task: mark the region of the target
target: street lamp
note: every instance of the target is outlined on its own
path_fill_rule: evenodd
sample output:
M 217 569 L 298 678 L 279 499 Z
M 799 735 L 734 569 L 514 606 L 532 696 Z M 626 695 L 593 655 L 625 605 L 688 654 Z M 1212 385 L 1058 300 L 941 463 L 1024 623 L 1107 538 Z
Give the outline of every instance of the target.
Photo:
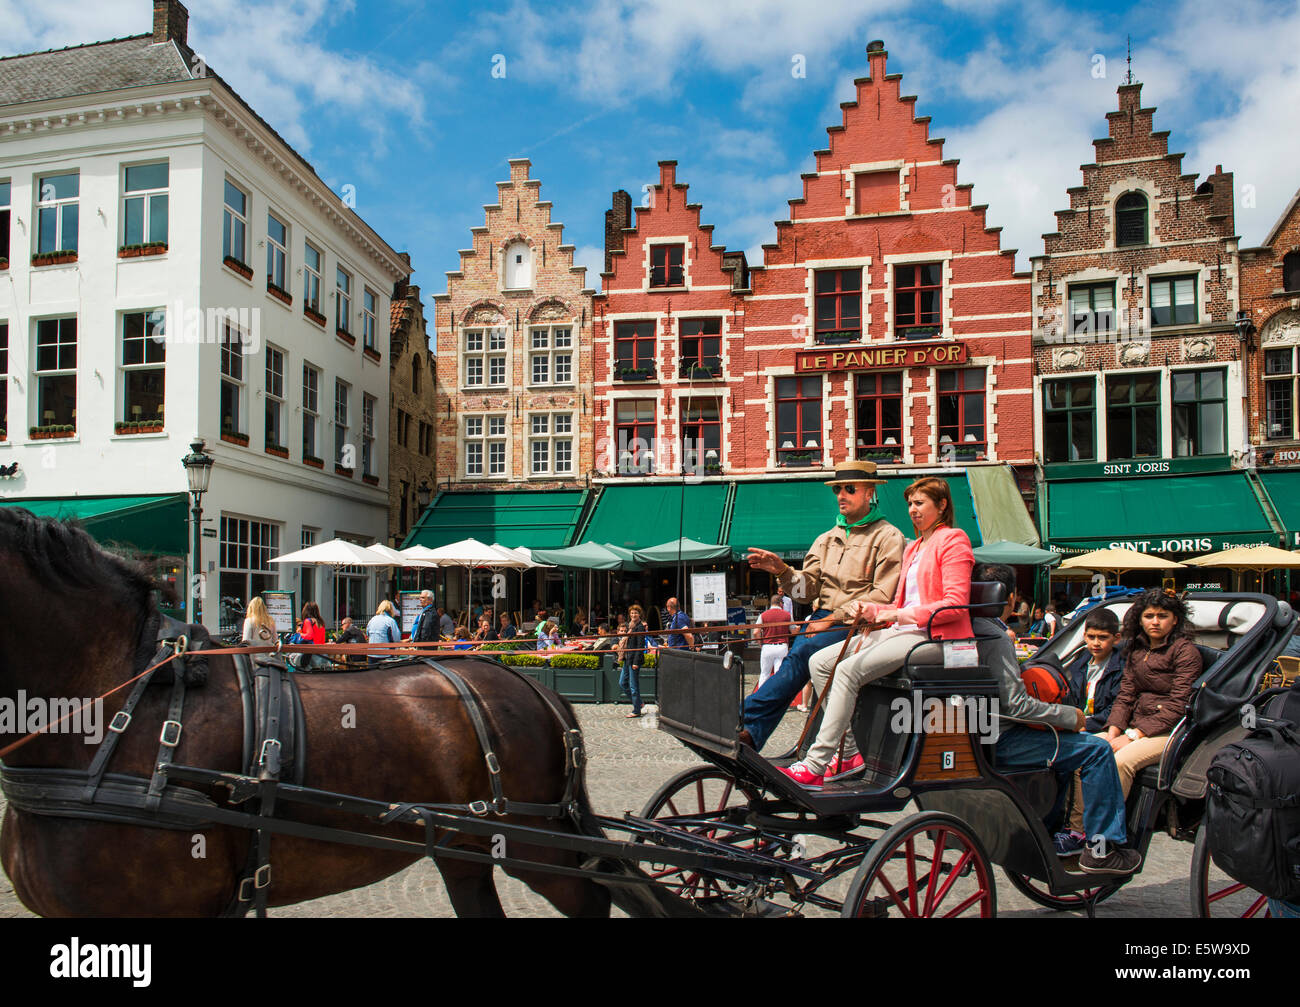
M 432 497 L 432 489 L 428 484 L 426 480 L 422 479 L 416 491 L 417 501 L 422 512 L 428 506 Z
M 192 499 L 193 543 L 193 558 L 190 570 L 190 585 L 188 595 L 188 621 L 195 624 L 201 623 L 201 609 L 199 588 L 201 573 L 199 569 L 201 561 L 201 497 L 208 490 L 214 458 L 204 452 L 205 441 L 197 435 L 190 445 L 190 453 L 181 459 L 188 480 L 188 489 Z

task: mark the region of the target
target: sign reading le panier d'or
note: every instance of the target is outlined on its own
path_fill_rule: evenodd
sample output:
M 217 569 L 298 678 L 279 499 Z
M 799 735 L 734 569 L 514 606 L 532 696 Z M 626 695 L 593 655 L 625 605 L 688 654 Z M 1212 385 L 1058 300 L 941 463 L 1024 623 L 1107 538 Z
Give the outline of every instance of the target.
M 847 370 L 923 367 L 966 363 L 967 359 L 967 346 L 961 342 L 938 342 L 921 344 L 892 344 L 872 347 L 846 348 L 822 348 L 796 351 L 796 373 Z

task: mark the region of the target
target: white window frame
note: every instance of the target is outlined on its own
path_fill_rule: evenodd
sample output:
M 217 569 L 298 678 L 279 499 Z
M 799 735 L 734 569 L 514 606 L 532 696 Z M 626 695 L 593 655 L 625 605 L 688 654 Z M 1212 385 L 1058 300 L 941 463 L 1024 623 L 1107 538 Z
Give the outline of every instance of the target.
M 323 254 L 319 248 L 309 240 L 304 240 L 304 285 L 303 294 L 305 306 L 320 314 L 320 292 L 324 258 Z M 312 267 L 310 253 L 314 253 L 316 257 L 316 267 Z
M 74 402 L 72 427 L 77 428 L 76 414 L 79 397 L 76 378 L 80 347 L 79 319 L 75 314 L 41 319 L 35 322 L 33 334 L 33 364 L 34 394 L 30 395 L 31 408 L 37 412 L 35 426 L 47 426 L 56 418 L 40 415 L 43 380 L 72 376 L 74 381 Z M 56 322 L 55 368 L 41 369 L 39 365 L 40 325 L 47 322 Z M 64 349 L 70 343 L 72 347 L 72 358 L 70 366 L 63 364 Z M 72 340 L 64 340 L 64 322 L 72 322 Z
M 139 416 L 129 413 L 126 400 L 127 388 L 127 375 L 138 372 L 163 372 L 165 387 L 166 338 L 165 334 L 166 308 L 161 308 L 122 312 L 119 318 L 119 367 L 122 377 L 120 394 L 117 399 L 121 405 L 120 422 L 137 421 L 150 422 Z M 126 319 L 134 315 L 142 315 L 141 363 L 126 363 Z M 149 358 L 155 353 L 154 359 Z
M 343 462 L 344 451 L 348 445 L 347 438 L 350 420 L 349 419 L 351 386 L 340 378 L 336 377 L 334 403 L 335 453 L 334 459 L 336 466 L 346 467 Z
M 285 371 L 287 356 L 285 351 L 268 343 L 265 347 L 264 357 L 265 365 L 265 396 L 268 415 L 273 408 L 276 414 L 276 424 L 282 441 L 286 440 L 285 379 Z M 271 424 L 266 422 L 264 428 L 264 441 L 267 446 L 271 446 Z M 273 446 L 287 449 L 287 444 L 277 440 Z M 273 366 L 278 357 L 278 370 Z M 278 380 L 278 392 L 275 386 Z
M 267 283 L 276 287 L 287 294 L 292 294 L 287 287 L 290 267 L 288 251 L 291 239 L 289 223 L 272 210 L 267 210 Z M 272 221 L 283 229 L 284 235 L 283 241 L 276 240 L 272 233 Z M 279 268 L 277 282 L 277 263 Z
M 121 208 L 122 226 L 121 245 L 167 243 L 169 227 L 169 183 L 170 179 L 169 162 L 164 160 L 123 166 L 121 183 L 123 194 Z M 160 165 L 168 170 L 168 183 L 160 188 L 127 189 L 128 172 L 136 168 L 154 167 Z M 132 243 L 127 234 L 128 204 L 135 200 L 141 200 L 141 241 Z M 151 232 L 157 198 L 163 199 L 165 223 L 162 238 L 154 238 Z
M 223 386 L 229 384 L 235 389 L 235 402 L 237 413 L 234 422 L 229 430 L 224 426 L 224 417 L 218 417 L 222 420 L 221 431 L 248 437 L 247 394 L 247 381 L 245 370 L 244 335 L 239 327 L 225 320 L 219 352 L 221 360 L 220 364 L 221 382 Z
M 573 386 L 575 382 L 577 348 L 574 342 L 572 322 L 547 326 L 530 326 L 527 371 L 527 384 L 531 386 Z M 558 378 L 558 361 L 567 358 L 568 377 L 565 381 Z M 536 368 L 539 362 L 543 362 L 546 370 L 545 378 L 538 381 Z
M 497 326 L 462 330 L 461 345 L 461 376 L 462 388 L 469 389 L 494 388 L 504 388 L 508 385 L 509 369 L 508 334 L 506 328 Z M 499 373 L 499 380 L 492 380 L 495 372 Z
M 36 254 L 48 254 L 54 252 L 77 252 L 79 245 L 79 170 L 52 172 L 50 175 L 38 176 L 36 190 L 36 225 L 33 236 Z M 73 177 L 77 182 L 77 194 L 72 196 L 44 198 L 44 190 L 51 179 Z M 42 218 L 48 212 L 53 212 L 55 216 L 55 248 L 41 248 Z M 77 223 L 71 247 L 64 247 L 62 240 L 69 208 L 76 210 Z
M 350 323 L 352 274 L 341 265 L 336 265 L 336 290 L 335 294 L 336 330 L 351 335 Z
M 302 391 L 303 433 L 303 451 L 304 457 L 320 458 L 319 393 L 321 377 L 321 370 L 304 360 L 301 393 Z M 307 451 L 307 432 L 310 428 L 313 452 L 309 455 Z M 309 374 L 313 380 L 309 382 Z
M 466 479 L 503 479 L 509 477 L 509 454 L 507 417 L 504 413 L 466 415 L 461 429 L 462 441 L 463 470 Z M 477 471 L 472 471 L 471 456 L 477 456 Z
M 363 332 L 363 347 L 372 350 L 377 350 L 375 341 L 376 335 L 376 322 L 378 302 L 378 295 L 367 287 L 363 286 L 363 308 L 362 312 Z
M 574 447 L 575 433 L 573 412 L 562 411 L 530 413 L 528 417 L 528 463 L 530 476 L 553 476 L 559 478 L 574 475 Z M 567 446 L 568 462 L 566 468 L 560 469 L 560 446 Z M 537 447 L 545 447 L 543 467 L 537 466 Z M 558 429 L 562 423 L 566 429 Z M 543 427 L 538 421 L 544 421 Z
M 362 471 L 365 476 L 377 476 L 375 469 L 374 446 L 375 439 L 374 432 L 374 416 L 377 399 L 373 396 L 363 393 L 362 430 Z
M 241 264 L 247 266 L 248 230 L 248 217 L 250 198 L 249 192 L 237 183 L 227 177 L 224 181 L 223 192 L 223 257 L 231 257 Z M 229 194 L 226 187 L 233 189 L 243 197 L 244 204 L 242 210 L 236 209 L 229 201 Z M 237 233 L 239 240 L 237 249 L 234 238 Z
M 223 574 L 241 575 L 244 581 L 241 601 L 246 604 L 251 593 L 251 576 L 267 577 L 273 587 L 279 584 L 279 566 L 270 562 L 280 551 L 280 525 L 275 522 L 222 512 L 219 519 L 218 582 L 219 592 Z M 238 564 L 240 549 L 244 551 L 246 563 Z M 238 630 L 239 626 L 222 626 L 223 631 Z M 236 563 L 227 565 L 232 549 Z M 254 525 L 258 532 L 254 536 Z

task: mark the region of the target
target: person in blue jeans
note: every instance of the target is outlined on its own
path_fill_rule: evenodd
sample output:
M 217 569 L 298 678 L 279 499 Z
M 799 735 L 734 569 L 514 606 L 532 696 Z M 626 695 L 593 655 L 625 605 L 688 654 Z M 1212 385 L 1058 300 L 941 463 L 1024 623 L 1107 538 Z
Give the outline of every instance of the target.
M 644 663 L 646 646 L 646 627 L 643 621 L 643 611 L 640 605 L 634 603 L 629 610 L 628 636 L 622 638 L 621 653 L 622 672 L 620 678 L 620 688 L 629 695 L 632 703 L 632 711 L 624 716 L 629 719 L 641 717 L 642 703 L 639 688 L 639 672 Z
M 904 542 L 903 534 L 883 518 L 876 501 L 876 487 L 886 482 L 876 477 L 876 464 L 868 461 L 847 461 L 837 464 L 833 479 L 826 482 L 837 499 L 839 514 L 834 527 L 817 538 L 805 556 L 801 570 L 795 570 L 774 553 L 751 546 L 747 560 L 752 568 L 776 575 L 781 586 L 794 598 L 814 605 L 812 619 L 797 630 L 781 668 L 743 702 L 741 741 L 760 751 L 797 694 L 810 679 L 808 660 L 816 651 L 844 640 L 849 633 L 848 609 L 858 600 L 882 604 L 892 604 L 898 585 Z

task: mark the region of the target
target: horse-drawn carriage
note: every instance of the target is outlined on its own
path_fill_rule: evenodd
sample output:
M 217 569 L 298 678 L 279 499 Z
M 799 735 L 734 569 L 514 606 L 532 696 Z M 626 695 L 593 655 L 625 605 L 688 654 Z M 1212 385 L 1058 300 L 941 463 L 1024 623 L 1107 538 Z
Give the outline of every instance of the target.
M 998 694 L 985 660 L 961 668 L 912 664 L 862 690 L 853 726 L 867 764 L 864 775 L 810 793 L 737 739 L 743 682 L 739 661 L 677 651 L 661 651 L 659 724 L 706 762 L 668 781 L 639 815 L 597 816 L 586 801 L 584 742 L 569 704 L 522 674 L 479 654 L 396 654 L 361 672 L 289 673 L 281 655 L 215 646 L 200 627 L 169 625 L 158 617 L 145 576 L 98 549 L 82 532 L 4 508 L 0 513 L 0 606 L 35 605 L 45 616 L 46 636 L 0 630 L 0 694 L 116 696 L 106 740 L 97 746 L 57 730 L 7 744 L 0 778 L 7 800 L 0 855 L 21 901 L 42 915 L 238 915 L 370 884 L 427 855 L 436 862 L 458 915 L 500 914 L 492 873 L 497 866 L 522 879 L 567 915 L 606 915 L 611 900 L 634 915 L 771 916 L 831 909 L 849 917 L 995 915 L 994 864 L 1004 866 L 1016 888 L 1047 907 L 1091 909 L 1118 884 L 1070 871 L 1054 854 L 1044 821 L 1061 784 L 1052 770 L 1002 775 L 992 764 L 981 717 L 962 716 Z M 1238 715 L 1291 633 L 1296 617 L 1284 603 L 1256 595 L 1193 595 L 1192 622 L 1206 664 L 1198 690 L 1161 763 L 1140 774 L 1129 801 L 1129 835 L 1144 854 L 1157 828 L 1192 840 L 1204 803 L 1206 767 L 1214 750 L 1241 729 Z M 1192 870 L 1193 908 L 1205 912 L 1243 894 L 1208 890 L 1208 854 L 1198 839 Z M 1060 655 L 1077 648 L 1083 627 L 1076 624 L 1044 648 Z M 946 711 L 901 729 L 895 719 L 904 707 Z M 875 818 L 912 805 L 920 809 L 891 824 Z M 830 883 L 853 871 L 846 895 Z M 1000 596 L 976 600 L 1000 608 Z

